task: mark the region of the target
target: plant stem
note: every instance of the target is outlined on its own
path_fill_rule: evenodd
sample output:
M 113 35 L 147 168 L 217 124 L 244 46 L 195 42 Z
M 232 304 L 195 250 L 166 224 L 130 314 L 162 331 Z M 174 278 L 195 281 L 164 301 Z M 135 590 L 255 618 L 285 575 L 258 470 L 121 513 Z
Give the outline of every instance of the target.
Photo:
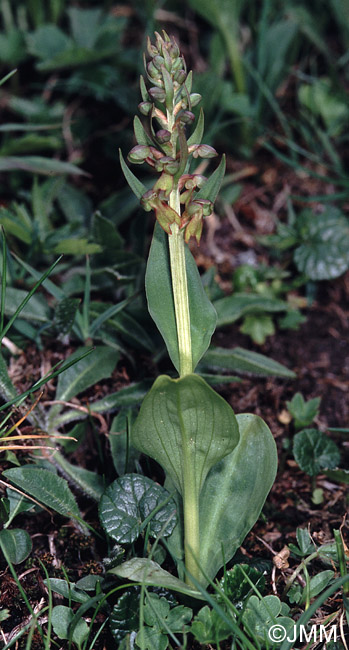
M 193 372 L 189 301 L 186 268 L 184 234 L 174 222 L 171 226 L 172 234 L 168 236 L 173 297 L 175 310 L 179 356 L 179 373 L 180 377 Z M 192 457 L 190 451 L 190 443 L 184 435 L 182 439 L 183 453 L 183 499 L 185 567 L 193 577 L 200 579 L 200 574 L 197 562 L 199 555 L 199 504 L 195 486 Z M 167 114 L 169 129 L 172 134 L 171 142 L 172 146 L 172 156 L 176 158 L 176 148 L 177 136 L 174 131 L 175 116 L 169 110 Z M 169 204 L 177 213 L 181 214 L 179 189 L 176 183 L 169 197 Z M 187 584 L 192 584 L 188 573 L 185 578 Z
M 193 478 L 193 466 L 191 454 L 187 453 L 184 456 L 183 481 L 183 503 L 184 525 L 184 542 L 185 566 L 189 573 L 199 581 L 201 577 L 198 563 L 200 547 L 199 522 L 199 500 Z M 186 574 L 185 579 L 186 583 L 195 587 L 191 581 L 190 576 Z
M 193 372 L 189 303 L 185 254 L 185 250 L 184 233 L 179 228 L 177 224 L 173 223 L 171 227 L 172 234 L 168 236 L 169 242 L 170 264 L 175 312 L 180 366 L 179 373 L 180 377 Z M 169 205 L 179 214 L 181 213 L 180 206 L 180 197 L 177 183 L 169 196 Z M 173 113 L 168 112 L 168 118 L 169 130 L 172 132 L 175 119 Z M 173 157 L 176 157 L 176 144 L 177 136 L 173 133 L 172 140 Z

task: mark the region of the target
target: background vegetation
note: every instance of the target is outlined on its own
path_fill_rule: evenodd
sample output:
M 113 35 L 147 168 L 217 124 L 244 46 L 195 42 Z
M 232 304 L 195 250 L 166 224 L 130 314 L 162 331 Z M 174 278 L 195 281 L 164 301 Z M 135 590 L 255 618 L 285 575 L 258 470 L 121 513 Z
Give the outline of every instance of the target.
M 315 13 L 311 0 L 242 0 L 136 1 L 123 3 L 62 0 L 0 0 L 0 127 L 1 321 L 0 393 L 2 398 L 1 559 L 0 625 L 4 648 L 105 648 L 288 648 L 292 645 L 272 643 L 266 634 L 272 624 L 317 623 L 345 629 L 348 606 L 345 530 L 348 441 L 347 373 L 349 366 L 348 329 L 349 206 L 348 123 L 349 0 L 318 0 Z M 126 154 L 134 144 L 133 123 L 139 101 L 139 79 L 147 36 L 163 29 L 174 35 L 194 76 L 193 91 L 201 94 L 205 118 L 205 141 L 227 156 L 227 173 L 212 217 L 207 219 L 200 248 L 191 244 L 206 290 L 217 311 L 219 330 L 198 371 L 219 389 L 236 411 L 252 411 L 266 418 L 278 442 L 280 473 L 262 516 L 241 550 L 198 601 L 173 591 L 132 584 L 110 572 L 129 557 L 148 557 L 172 571 L 165 544 L 157 538 L 170 509 L 156 527 L 134 499 L 135 521 L 114 520 L 110 526 L 97 506 L 106 488 L 131 476 L 163 483 L 160 469 L 129 446 L 129 437 L 141 400 L 159 371 L 172 371 L 164 344 L 147 311 L 144 290 L 144 270 L 154 218 L 143 213 L 125 181 L 118 162 L 118 148 Z M 345 648 L 345 630 L 331 646 L 331 650 Z M 141 170 L 143 185 L 151 188 L 154 177 Z M 127 532 L 114 532 L 121 524 Z

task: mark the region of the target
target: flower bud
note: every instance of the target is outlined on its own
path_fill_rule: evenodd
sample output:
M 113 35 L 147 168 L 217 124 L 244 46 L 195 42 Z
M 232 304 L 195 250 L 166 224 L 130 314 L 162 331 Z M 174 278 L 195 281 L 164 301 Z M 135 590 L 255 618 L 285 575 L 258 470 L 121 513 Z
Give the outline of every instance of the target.
M 193 107 L 197 106 L 200 102 L 202 98 L 202 96 L 198 93 L 194 93 L 190 94 L 190 101 L 191 107 Z
M 157 196 L 156 192 L 152 189 L 150 189 L 141 197 L 141 201 L 140 202 L 144 210 L 148 212 L 152 210 L 154 205 L 154 201 L 156 201 L 157 197 Z
M 194 215 L 186 227 L 185 232 L 185 242 L 188 243 L 190 238 L 193 236 L 195 237 L 198 245 L 200 244 L 201 234 L 202 236 L 203 222 L 202 213 L 199 211 L 194 214 Z
M 159 71 L 152 61 L 150 61 L 147 65 L 147 71 L 150 78 L 157 81 L 161 80 L 161 75 Z
M 160 130 L 156 132 L 156 138 L 159 143 L 162 144 L 169 142 L 171 138 L 171 132 L 165 129 L 160 129 Z
M 159 55 L 156 55 L 152 60 L 152 62 L 155 67 L 158 71 L 161 71 L 161 67 L 165 64 L 165 61 L 163 57 Z
M 168 51 L 171 58 L 173 60 L 177 59 L 180 55 L 180 51 L 178 46 L 173 37 L 171 40 L 171 42 L 168 47 Z
M 189 148 L 189 152 L 192 153 L 193 157 L 196 158 L 200 157 L 203 158 L 210 158 L 214 157 L 218 155 L 215 149 L 209 145 L 203 144 L 201 145 L 193 145 L 193 146 Z
M 151 97 L 154 101 L 158 101 L 161 103 L 165 101 L 165 92 L 162 88 L 156 87 L 151 87 L 148 92 Z
M 153 106 L 151 102 L 141 102 L 138 106 L 139 111 L 144 115 L 147 116 L 149 115 L 152 109 L 152 105 Z
M 155 45 L 152 44 L 150 39 L 148 35 L 147 42 L 147 49 L 150 56 L 153 57 L 159 54 L 159 52 Z
M 183 124 L 190 124 L 194 122 L 195 120 L 195 115 L 190 111 L 186 110 L 182 112 L 179 117 L 179 121 Z
M 206 199 L 197 199 L 196 202 L 201 205 L 204 218 L 205 217 L 209 216 L 212 214 L 213 208 L 213 204 L 210 200 Z
M 177 161 L 173 158 L 169 156 L 164 156 L 155 162 L 155 169 L 158 171 L 165 171 L 169 174 L 174 175 L 178 170 L 179 166 L 179 162 Z
M 168 174 L 165 172 L 163 172 L 156 182 L 154 186 L 153 185 L 153 190 L 157 192 L 159 198 L 163 199 L 168 198 L 170 194 L 173 189 L 174 183 L 173 175 Z
M 182 85 L 186 79 L 187 75 L 187 74 L 184 69 L 179 69 L 174 75 L 174 80 L 180 85 Z
M 128 160 L 132 163 L 137 164 L 141 164 L 150 156 L 151 150 L 150 152 L 150 147 L 145 145 L 138 145 L 134 147 L 133 147 L 129 153 L 128 156 Z

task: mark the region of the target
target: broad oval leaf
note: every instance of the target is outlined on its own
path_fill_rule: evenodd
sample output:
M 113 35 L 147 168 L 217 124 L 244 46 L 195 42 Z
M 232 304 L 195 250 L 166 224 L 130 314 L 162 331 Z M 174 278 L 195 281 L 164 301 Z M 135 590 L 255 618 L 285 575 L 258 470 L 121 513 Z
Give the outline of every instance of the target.
M 174 515 L 176 507 L 168 492 L 162 487 L 147 477 L 136 474 L 129 474 L 116 479 L 106 490 L 101 499 L 99 508 L 100 520 L 107 534 L 119 543 L 126 543 L 130 544 L 136 540 L 140 534 L 143 524 L 149 521 L 149 529 L 151 536 L 155 537 L 161 533 L 165 537 L 171 534 L 176 524 L 176 519 Z
M 226 456 L 212 468 L 204 484 L 200 497 L 200 550 L 199 565 L 203 573 L 213 579 L 220 567 L 231 559 L 256 521 L 275 479 L 277 468 L 277 454 L 275 442 L 269 429 L 260 417 L 250 414 L 239 414 L 237 418 L 240 434 L 240 440 L 233 452 Z
M 311 476 L 315 476 L 325 469 L 333 469 L 337 467 L 340 461 L 340 453 L 338 448 L 334 441 L 332 440 L 322 432 L 316 429 L 305 429 L 294 436 L 293 453 L 296 461 L 302 470 Z
M 143 402 L 132 432 L 132 444 L 139 450 L 155 459 L 164 469 L 166 473 L 172 480 L 177 490 L 183 495 L 185 467 L 190 467 L 194 490 L 199 494 L 206 477 L 211 467 L 234 449 L 239 441 L 238 425 L 233 411 L 227 402 L 221 397 L 198 375 L 188 375 L 176 380 L 164 375 L 157 378 Z
M 22 467 L 9 469 L 3 472 L 6 477 L 19 488 L 50 508 L 62 515 L 69 517 L 80 517 L 80 513 L 73 494 L 70 489 L 66 480 L 52 472 L 32 465 L 28 465 Z
M 24 561 L 28 556 L 32 549 L 32 542 L 30 536 L 25 530 L 19 529 L 14 529 L 8 530 L 4 529 L 0 531 L 0 545 L 5 556 L 14 564 L 18 564 Z
M 175 367 L 179 372 L 179 356 L 176 321 L 172 290 L 172 286 L 167 235 L 156 222 L 148 260 L 145 279 L 146 291 L 149 311 L 165 341 L 169 355 Z M 209 346 L 211 338 L 216 326 L 217 317 L 215 309 L 205 293 L 195 261 L 187 245 L 185 251 L 191 326 L 192 358 L 194 369 Z

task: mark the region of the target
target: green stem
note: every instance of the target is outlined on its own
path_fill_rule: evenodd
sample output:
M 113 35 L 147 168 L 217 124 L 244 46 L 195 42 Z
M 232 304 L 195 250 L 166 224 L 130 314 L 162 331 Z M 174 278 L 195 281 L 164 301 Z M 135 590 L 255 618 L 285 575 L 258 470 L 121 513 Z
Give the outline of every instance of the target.
M 185 566 L 188 572 L 200 582 L 201 576 L 198 563 L 200 547 L 199 514 L 199 499 L 195 487 L 193 477 L 193 465 L 191 462 L 190 454 L 186 454 L 184 457 L 183 480 L 183 503 L 184 525 L 184 542 Z M 185 579 L 186 583 L 195 587 L 191 581 L 190 576 L 186 574 Z M 185 456 L 188 456 L 187 461 L 185 460 Z
M 171 276 L 176 320 L 178 345 L 180 366 L 179 371 L 180 377 L 193 372 L 189 303 L 185 255 L 185 249 L 184 234 L 174 222 L 171 226 L 172 233 L 169 237 L 169 245 Z M 179 189 L 176 184 L 170 195 L 169 204 L 178 214 L 181 214 Z M 168 112 L 168 116 L 169 130 L 172 131 L 174 123 L 174 115 Z M 172 135 L 173 158 L 176 154 L 176 136 Z
M 179 357 L 179 375 L 182 377 L 193 372 L 189 301 L 186 266 L 184 234 L 175 222 L 171 227 L 172 234 L 168 236 L 173 296 L 176 320 Z M 199 531 L 199 504 L 195 486 L 192 457 L 190 451 L 190 443 L 184 435 L 182 440 L 183 454 L 183 494 L 185 566 L 189 573 L 199 580 L 200 574 L 198 565 L 200 536 Z M 169 196 L 169 204 L 177 213 L 181 215 L 180 196 L 177 183 Z M 173 129 L 175 117 L 169 110 L 167 114 L 169 129 L 172 133 L 172 155 L 176 158 L 176 146 L 177 136 Z M 185 575 L 187 584 L 192 585 L 189 575 Z

